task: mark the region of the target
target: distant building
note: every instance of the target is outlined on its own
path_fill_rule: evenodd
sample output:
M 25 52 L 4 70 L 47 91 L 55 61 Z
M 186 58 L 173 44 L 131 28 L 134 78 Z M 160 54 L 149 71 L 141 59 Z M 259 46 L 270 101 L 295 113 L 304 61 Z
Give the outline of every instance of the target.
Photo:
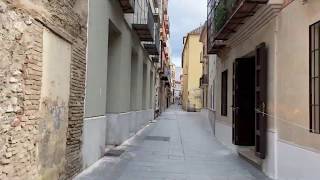
M 180 103 L 182 89 L 181 82 L 182 68 L 180 67 L 176 67 L 175 76 L 175 82 L 174 93 L 175 103 L 178 104 Z
M 191 111 L 198 111 L 202 108 L 201 99 L 201 90 L 199 86 L 199 80 L 202 74 L 202 65 L 200 62 L 200 55 L 202 48 L 202 44 L 199 40 L 200 36 L 203 26 L 200 26 L 187 34 L 183 41 L 184 46 L 182 56 L 183 79 L 182 100 L 182 106 L 184 110 Z
M 171 89 L 170 87 L 170 103 L 173 104 L 175 103 L 174 91 L 176 84 L 175 80 L 176 74 L 176 68 L 175 64 L 171 63 L 170 68 L 171 72 L 170 83 L 171 87 L 170 85 Z
M 170 101 L 172 94 L 171 90 L 172 86 L 171 77 L 171 70 L 170 45 L 169 41 L 170 37 L 170 24 L 168 12 L 168 0 L 162 0 L 161 3 L 162 13 L 160 16 L 161 20 L 160 27 L 160 35 L 161 45 L 160 60 L 158 64 L 157 65 L 157 70 L 159 74 L 158 78 L 157 79 L 158 84 L 157 93 L 158 108 L 156 112 L 158 114 L 165 111 L 170 105 Z

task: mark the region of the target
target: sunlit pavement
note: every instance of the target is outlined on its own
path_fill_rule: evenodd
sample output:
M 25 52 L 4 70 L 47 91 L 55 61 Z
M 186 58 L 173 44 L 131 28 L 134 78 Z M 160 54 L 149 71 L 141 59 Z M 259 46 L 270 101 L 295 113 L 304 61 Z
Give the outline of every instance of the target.
M 172 106 L 158 118 L 156 122 L 147 127 L 135 137 L 120 147 L 127 151 L 119 157 L 104 157 L 94 165 L 81 174 L 77 179 L 104 180 L 248 180 L 255 179 L 259 180 L 268 179 L 257 169 L 242 159 L 235 153 L 229 150 L 218 142 L 212 134 L 210 125 L 200 113 L 190 113 L 182 111 L 179 106 Z

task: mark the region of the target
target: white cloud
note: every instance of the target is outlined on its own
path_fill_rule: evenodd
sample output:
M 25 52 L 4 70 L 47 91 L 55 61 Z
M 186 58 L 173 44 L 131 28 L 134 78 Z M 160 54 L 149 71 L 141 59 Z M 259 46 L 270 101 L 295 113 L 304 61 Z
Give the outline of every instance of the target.
M 181 57 L 179 56 L 180 57 L 174 56 L 172 56 L 171 60 L 174 65 L 175 63 L 176 67 L 181 67 Z
M 206 8 L 207 0 L 169 0 L 169 7 L 170 25 L 170 29 L 171 37 L 170 41 L 172 52 L 172 60 L 177 66 L 181 65 L 181 55 L 183 46 L 182 41 L 184 36 L 189 32 L 204 23 L 206 19 Z

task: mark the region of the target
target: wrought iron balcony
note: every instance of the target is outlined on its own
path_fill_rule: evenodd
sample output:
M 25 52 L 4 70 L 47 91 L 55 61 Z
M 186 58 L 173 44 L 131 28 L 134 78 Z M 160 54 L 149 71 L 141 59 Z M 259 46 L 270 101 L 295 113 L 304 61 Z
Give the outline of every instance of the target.
M 205 87 L 203 86 L 207 86 L 209 81 L 208 74 L 203 74 L 201 78 L 200 79 L 200 88 Z
M 163 73 L 161 77 L 161 80 L 165 81 L 169 81 L 171 78 L 171 72 L 169 68 L 168 67 L 164 67 L 164 69 Z
M 165 58 L 169 58 L 169 50 L 168 46 L 166 46 L 163 48 L 164 52 Z
M 155 23 L 153 14 L 149 1 L 145 0 L 136 0 L 135 5 L 135 11 L 134 13 L 132 26 L 133 30 L 137 33 L 138 36 L 141 41 L 154 41 L 155 35 L 154 36 L 155 30 Z
M 160 23 L 160 17 L 159 8 L 157 7 L 155 8 L 154 19 L 156 23 Z
M 207 46 L 205 45 L 204 44 L 201 52 L 200 55 L 200 63 L 204 63 L 208 61 Z
M 164 27 L 166 34 L 169 34 L 170 33 L 170 29 L 169 16 L 168 15 L 164 15 Z
M 154 33 L 153 33 L 155 37 L 154 36 L 154 41 L 150 42 L 146 42 L 143 44 L 145 49 L 148 53 L 150 55 L 154 56 L 158 56 L 160 53 L 160 33 L 158 24 L 155 24 L 154 29 Z
M 160 62 L 160 57 L 161 56 L 158 55 L 154 56 L 151 58 L 153 62 L 158 63 Z
M 121 6 L 124 13 L 134 13 L 135 4 L 135 0 L 119 0 Z
M 254 15 L 259 8 L 264 4 L 268 3 L 268 0 L 208 0 L 207 9 L 208 13 L 207 15 L 208 37 L 208 54 L 216 53 L 221 48 L 225 46 L 224 41 L 228 40 L 231 34 L 235 33 L 240 26 L 245 23 L 246 19 Z
M 204 63 L 205 61 L 204 53 L 205 52 L 201 51 L 200 56 L 200 63 Z

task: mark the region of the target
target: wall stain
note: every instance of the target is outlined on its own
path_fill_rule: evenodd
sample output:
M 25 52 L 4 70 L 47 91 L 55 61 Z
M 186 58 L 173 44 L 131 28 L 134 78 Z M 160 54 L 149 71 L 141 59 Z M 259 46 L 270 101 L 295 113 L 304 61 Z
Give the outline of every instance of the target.
M 42 106 L 41 110 L 42 118 L 40 133 L 41 133 L 41 139 L 40 143 L 39 156 L 41 164 L 41 168 L 40 171 L 43 176 L 43 179 L 58 179 L 59 173 L 62 173 L 64 167 L 65 161 L 64 157 L 65 151 L 66 137 L 66 133 L 65 135 L 67 125 L 68 117 L 68 107 L 67 103 L 58 97 L 54 98 L 44 97 L 41 106 Z

